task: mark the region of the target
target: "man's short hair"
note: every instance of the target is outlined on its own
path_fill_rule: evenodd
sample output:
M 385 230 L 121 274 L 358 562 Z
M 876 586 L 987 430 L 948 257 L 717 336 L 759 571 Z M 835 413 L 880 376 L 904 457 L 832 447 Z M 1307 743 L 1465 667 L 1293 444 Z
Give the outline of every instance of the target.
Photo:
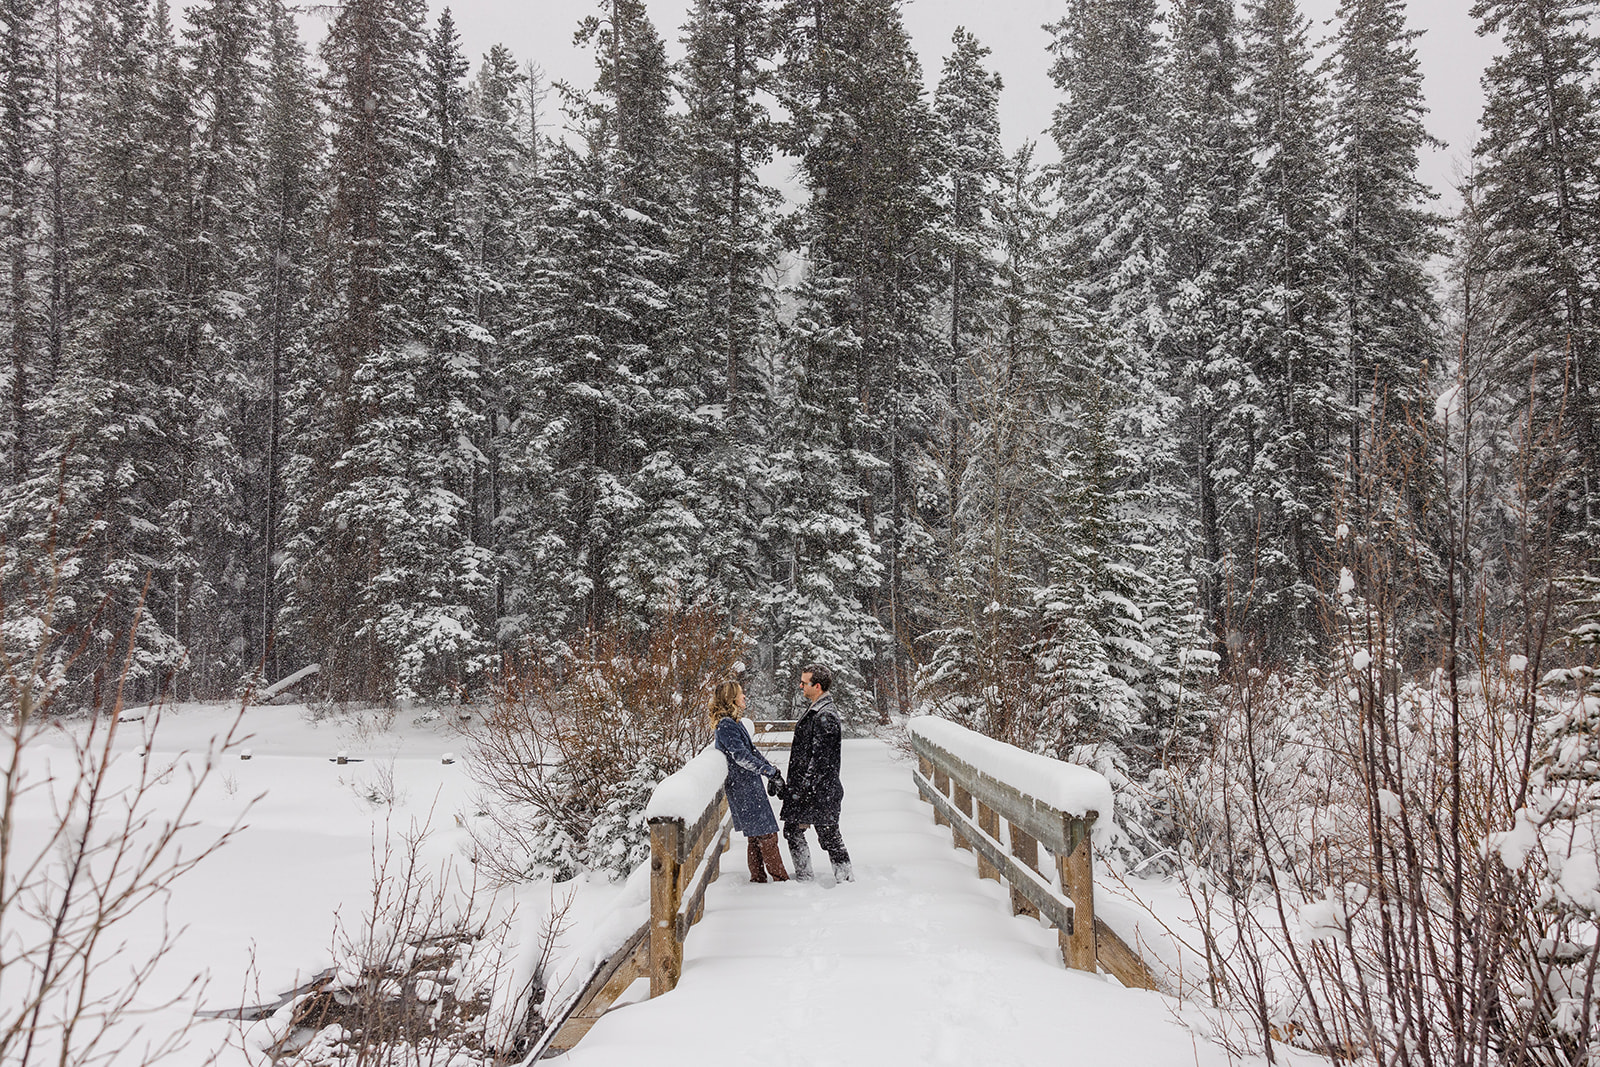
M 830 689 L 833 678 L 831 672 L 823 665 L 812 663 L 802 668 L 801 675 L 810 674 L 812 682 L 820 687 L 825 693 Z

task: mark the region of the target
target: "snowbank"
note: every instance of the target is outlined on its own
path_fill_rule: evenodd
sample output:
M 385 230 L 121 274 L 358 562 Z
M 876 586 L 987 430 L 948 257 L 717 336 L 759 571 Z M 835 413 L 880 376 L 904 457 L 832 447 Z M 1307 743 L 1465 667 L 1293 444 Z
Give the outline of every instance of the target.
M 1008 785 L 1038 802 L 1071 815 L 1081 816 L 1093 810 L 1105 823 L 1113 811 L 1114 797 L 1109 781 L 1093 770 L 1022 750 L 965 728 L 951 721 L 933 716 L 918 716 L 907 720 L 907 732 L 939 747 L 983 774 Z
M 715 800 L 718 792 L 724 786 L 728 770 L 726 758 L 721 751 L 709 745 L 681 769 L 661 782 L 654 791 L 644 813 L 645 819 L 676 818 L 691 823 L 697 820 Z

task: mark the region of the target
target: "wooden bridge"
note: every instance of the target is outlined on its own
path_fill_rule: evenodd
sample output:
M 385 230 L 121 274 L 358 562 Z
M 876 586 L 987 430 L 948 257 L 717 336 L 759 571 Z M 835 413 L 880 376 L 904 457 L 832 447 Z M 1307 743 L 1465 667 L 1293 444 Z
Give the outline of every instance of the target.
M 548 1006 L 550 1025 L 523 1063 L 565 1052 L 574 1064 L 869 1063 L 966 1063 L 1097 1062 L 1095 1058 L 1040 1059 L 1040 1051 L 1070 1044 L 1090 1053 L 1100 1040 L 1107 1062 L 1153 1065 L 1229 1062 L 1174 1021 L 1174 1001 L 1157 995 L 1157 974 L 1126 939 L 1096 915 L 1090 840 L 1097 814 L 1067 792 L 1049 798 L 1052 777 L 1028 774 L 1031 757 L 936 719 L 912 732 L 910 753 L 877 739 L 845 742 L 843 835 L 852 854 L 858 881 L 835 887 L 824 863 L 814 883 L 749 884 L 738 844 L 736 874 L 718 882 L 720 865 L 733 837 L 720 787 L 721 755 L 710 749 L 661 788 L 652 802 L 650 914 L 565 1002 Z M 1093 1036 L 1093 1021 L 1128 1013 L 1127 998 L 1144 998 L 1138 1033 Z M 792 723 L 757 725 L 757 740 L 782 743 Z M 774 1046 L 769 1029 L 773 1023 L 790 1036 Z M 1089 1027 L 1068 1025 L 1081 1014 Z

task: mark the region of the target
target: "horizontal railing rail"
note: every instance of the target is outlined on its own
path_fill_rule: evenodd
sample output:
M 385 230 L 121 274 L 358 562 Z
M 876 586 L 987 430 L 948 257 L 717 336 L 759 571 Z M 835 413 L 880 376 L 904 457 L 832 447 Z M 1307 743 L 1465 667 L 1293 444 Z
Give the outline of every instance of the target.
M 774 749 L 788 748 L 792 746 L 793 732 L 799 720 L 790 719 L 753 720 L 753 740 L 756 747 L 769 750 Z

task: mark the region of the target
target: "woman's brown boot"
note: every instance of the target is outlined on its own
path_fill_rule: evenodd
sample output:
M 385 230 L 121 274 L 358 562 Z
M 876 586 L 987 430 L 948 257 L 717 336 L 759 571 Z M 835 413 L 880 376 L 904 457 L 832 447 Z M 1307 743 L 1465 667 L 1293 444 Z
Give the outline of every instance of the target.
M 763 866 L 763 852 L 760 842 L 766 838 L 748 838 L 747 843 L 747 860 L 752 882 L 763 883 L 769 881 Z M 772 837 L 776 835 L 766 835 Z
M 754 839 L 753 844 L 759 844 L 760 853 L 765 863 L 765 867 L 771 874 L 773 881 L 788 881 L 789 877 L 782 858 L 778 843 L 778 836 L 775 832 Z

